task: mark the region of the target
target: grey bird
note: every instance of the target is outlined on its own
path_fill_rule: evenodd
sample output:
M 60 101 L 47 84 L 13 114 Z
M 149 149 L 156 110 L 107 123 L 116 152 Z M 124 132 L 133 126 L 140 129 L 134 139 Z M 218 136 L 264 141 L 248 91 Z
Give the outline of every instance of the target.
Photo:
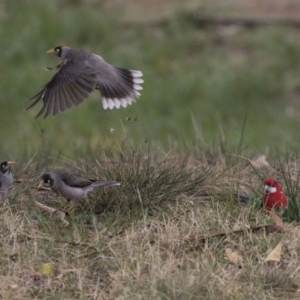
M 11 173 L 12 166 L 16 163 L 13 161 L 5 161 L 0 164 L 0 202 L 4 201 L 5 197 L 6 198 L 9 191 L 9 190 L 13 184 L 13 180 L 12 171 Z
M 140 95 L 139 90 L 143 90 L 140 84 L 144 82 L 141 78 L 143 75 L 141 71 L 124 69 L 113 66 L 105 62 L 101 56 L 88 52 L 84 50 L 65 46 L 58 46 L 46 52 L 49 54 L 53 54 L 61 58 L 62 63 L 52 68 L 46 68 L 46 70 L 57 71 L 49 83 L 46 84 L 41 91 L 28 100 L 35 100 L 25 111 L 35 106 L 41 100 L 43 100 L 43 107 L 35 118 L 44 115 L 44 118 L 51 114 L 55 115 L 82 103 L 89 95 L 95 89 L 99 90 L 102 97 L 102 102 L 104 109 L 111 108 L 109 109 L 124 107 L 133 103 Z
M 120 185 L 120 183 L 113 181 L 104 181 L 88 179 L 83 177 L 74 175 L 63 171 L 58 171 L 54 172 L 44 173 L 41 178 L 40 184 L 38 185 L 38 189 L 45 188 L 49 188 L 57 194 L 67 199 L 68 203 L 72 200 L 76 200 L 81 199 L 86 197 L 88 193 L 96 187 L 105 186 L 113 186 Z

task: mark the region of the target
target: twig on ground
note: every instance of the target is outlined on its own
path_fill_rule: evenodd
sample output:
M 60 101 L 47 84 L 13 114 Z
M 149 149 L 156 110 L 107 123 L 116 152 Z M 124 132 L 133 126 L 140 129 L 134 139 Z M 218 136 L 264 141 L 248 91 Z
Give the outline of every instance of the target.
M 36 201 L 35 200 L 36 205 L 42 209 L 44 211 L 50 214 L 51 216 L 55 214 L 59 216 L 63 223 L 66 227 L 70 226 L 70 223 L 65 219 L 66 215 L 66 213 L 50 207 L 40 203 Z

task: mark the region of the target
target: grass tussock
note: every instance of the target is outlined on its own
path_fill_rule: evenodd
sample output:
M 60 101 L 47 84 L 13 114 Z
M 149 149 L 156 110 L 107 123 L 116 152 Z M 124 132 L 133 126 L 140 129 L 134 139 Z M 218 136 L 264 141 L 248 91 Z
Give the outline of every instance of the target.
M 129 158 L 122 157 L 117 161 L 112 161 L 106 158 L 92 162 L 86 163 L 86 168 L 93 171 L 94 177 L 112 179 L 121 183 L 121 187 L 105 189 L 98 189 L 90 203 L 95 211 L 112 210 L 131 210 L 136 207 L 142 210 L 151 211 L 154 209 L 164 209 L 166 203 L 170 204 L 175 203 L 181 195 L 186 195 L 191 196 L 199 192 L 204 187 L 204 182 L 208 180 L 211 169 L 208 167 L 204 168 L 198 167 L 197 172 L 188 168 L 188 157 L 180 157 L 166 158 L 162 160 L 155 160 L 149 156 L 144 157 L 137 153 Z M 114 203 L 110 203 L 110 199 L 115 199 Z

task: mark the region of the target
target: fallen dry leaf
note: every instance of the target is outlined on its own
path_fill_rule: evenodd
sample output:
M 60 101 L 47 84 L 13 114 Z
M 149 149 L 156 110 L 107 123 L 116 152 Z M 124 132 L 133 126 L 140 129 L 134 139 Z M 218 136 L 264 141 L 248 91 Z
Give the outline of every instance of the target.
M 49 263 L 45 263 L 41 264 L 41 272 L 44 276 L 48 277 L 52 275 L 53 273 L 53 268 L 51 264 Z
M 260 156 L 254 160 L 253 161 L 249 160 L 250 163 L 254 169 L 266 168 L 270 168 L 271 170 L 271 167 L 267 160 L 266 161 L 266 156 L 264 155 L 262 155 Z
M 225 248 L 225 251 L 227 258 L 231 263 L 236 264 L 241 264 L 242 260 L 242 257 L 239 255 L 237 251 L 233 251 L 233 250 L 229 248 Z
M 268 213 L 270 214 L 274 222 L 277 226 L 283 227 L 283 222 L 281 218 L 273 211 L 269 211 Z
M 280 262 L 282 249 L 282 243 L 280 242 L 269 254 L 266 258 L 265 261 L 275 261 Z
M 13 284 L 9 285 L 9 289 L 10 288 L 14 290 L 18 288 L 18 285 L 16 284 Z

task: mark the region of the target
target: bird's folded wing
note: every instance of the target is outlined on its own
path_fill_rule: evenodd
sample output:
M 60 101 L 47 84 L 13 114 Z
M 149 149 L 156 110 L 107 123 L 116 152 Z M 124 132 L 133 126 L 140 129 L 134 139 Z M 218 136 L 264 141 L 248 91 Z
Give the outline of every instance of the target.
M 60 177 L 65 184 L 72 187 L 78 187 L 80 188 L 88 186 L 92 184 L 92 180 L 91 182 L 90 180 L 80 176 L 73 175 L 69 173 L 62 173 L 61 172 Z

